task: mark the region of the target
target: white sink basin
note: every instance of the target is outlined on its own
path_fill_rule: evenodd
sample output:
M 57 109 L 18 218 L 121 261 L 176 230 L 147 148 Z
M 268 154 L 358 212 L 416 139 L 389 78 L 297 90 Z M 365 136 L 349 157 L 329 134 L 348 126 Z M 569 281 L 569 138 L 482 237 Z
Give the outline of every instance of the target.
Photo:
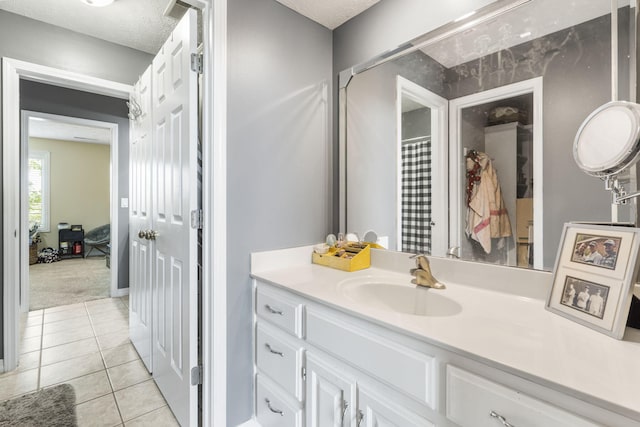
M 345 297 L 353 301 L 361 303 L 375 309 L 391 311 L 396 313 L 423 316 L 450 316 L 460 313 L 462 309 L 460 304 L 446 296 L 446 290 L 437 290 L 411 284 L 409 278 L 406 282 L 395 278 L 388 277 L 366 276 L 343 280 L 337 285 Z

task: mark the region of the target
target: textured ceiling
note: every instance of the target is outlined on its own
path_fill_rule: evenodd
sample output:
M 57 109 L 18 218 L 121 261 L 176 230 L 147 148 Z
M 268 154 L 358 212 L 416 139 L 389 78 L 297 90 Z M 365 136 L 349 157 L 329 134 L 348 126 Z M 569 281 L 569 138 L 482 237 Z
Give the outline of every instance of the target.
M 277 0 L 278 2 L 332 30 L 380 1 L 381 0 Z
M 71 30 L 77 32 L 153 54 L 157 53 L 178 21 L 174 18 L 162 16 L 170 0 L 116 0 L 112 5 L 105 7 L 91 7 L 78 0 L 0 0 L 0 9 Z

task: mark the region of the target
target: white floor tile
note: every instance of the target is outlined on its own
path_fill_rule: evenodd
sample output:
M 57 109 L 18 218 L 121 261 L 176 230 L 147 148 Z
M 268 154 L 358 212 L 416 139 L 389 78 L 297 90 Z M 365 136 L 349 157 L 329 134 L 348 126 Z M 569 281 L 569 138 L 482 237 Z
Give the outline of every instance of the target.
M 56 346 L 93 337 L 94 335 L 91 326 L 84 326 L 79 328 L 47 334 L 43 335 L 42 343 L 42 347 L 45 348 Z
M 82 403 L 76 406 L 76 412 L 78 424 L 79 427 L 87 426 L 96 427 L 111 427 L 120 425 L 122 422 L 113 394 L 110 394 L 99 398 Z
M 130 362 L 107 369 L 108 374 L 114 391 L 117 391 L 133 385 L 141 383 L 150 379 L 151 377 L 141 360 L 135 360 Z
M 151 412 L 126 422 L 124 427 L 145 427 L 149 426 L 158 427 L 180 427 L 179 423 L 175 419 L 173 414 L 167 405 Z
M 0 376 L 0 401 L 31 392 L 36 391 L 37 389 L 38 373 L 38 369 L 33 369 L 22 372 L 16 372 L 6 373 Z
M 79 404 L 105 395 L 112 394 L 112 389 L 105 370 L 66 381 L 69 384 L 73 386 L 76 394 L 76 403 Z
M 86 355 L 41 367 L 40 387 L 44 387 L 59 383 L 75 378 L 99 371 L 104 369 L 104 365 L 100 353 L 91 353 Z
M 127 344 L 116 347 L 108 349 L 103 350 L 102 353 L 105 365 L 109 368 L 126 363 L 132 361 L 140 359 L 138 354 L 132 344 Z
M 115 392 L 116 399 L 123 419 L 125 422 L 160 408 L 167 404 L 152 379 L 147 381 Z
M 98 352 L 99 350 L 95 337 L 91 336 L 91 337 L 69 343 L 42 349 L 42 358 L 41 365 L 44 366 L 60 362 L 88 354 Z

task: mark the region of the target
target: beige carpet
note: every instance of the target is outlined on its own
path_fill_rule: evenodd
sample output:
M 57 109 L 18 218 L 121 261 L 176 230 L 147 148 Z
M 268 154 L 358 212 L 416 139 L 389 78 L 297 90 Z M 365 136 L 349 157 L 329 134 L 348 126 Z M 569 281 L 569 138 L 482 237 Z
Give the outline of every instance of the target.
M 80 258 L 66 259 L 48 264 L 44 263 L 31 265 L 29 269 L 30 281 L 30 302 L 29 307 L 30 311 L 63 305 L 71 304 L 109 297 L 110 291 L 111 270 L 107 268 L 104 257 L 92 257 L 84 259 Z

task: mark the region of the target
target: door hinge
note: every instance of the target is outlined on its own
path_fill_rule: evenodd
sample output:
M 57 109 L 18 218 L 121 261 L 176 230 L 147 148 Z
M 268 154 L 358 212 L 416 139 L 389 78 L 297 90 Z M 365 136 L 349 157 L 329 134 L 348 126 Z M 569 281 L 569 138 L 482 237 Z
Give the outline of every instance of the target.
M 191 385 L 193 386 L 197 385 L 201 385 L 203 380 L 203 373 L 202 366 L 196 366 L 191 369 Z
M 199 74 L 203 74 L 203 56 L 202 54 L 192 53 L 191 56 L 191 70 Z
M 198 229 L 202 229 L 203 227 L 203 213 L 202 209 L 199 209 L 191 211 L 191 228 Z
M 303 381 L 306 381 L 306 368 L 304 367 L 303 366 L 301 370 L 302 372 L 302 377 Z

